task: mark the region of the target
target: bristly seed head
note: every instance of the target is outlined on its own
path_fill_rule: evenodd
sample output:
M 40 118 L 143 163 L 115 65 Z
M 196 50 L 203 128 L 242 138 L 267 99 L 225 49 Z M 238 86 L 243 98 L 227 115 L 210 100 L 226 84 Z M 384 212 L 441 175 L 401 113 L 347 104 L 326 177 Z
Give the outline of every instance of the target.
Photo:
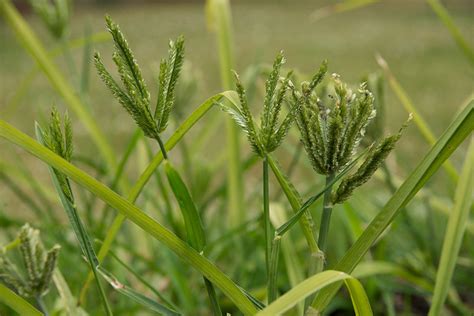
M 56 264 L 60 248 L 57 244 L 46 252 L 39 237 L 39 231 L 31 228 L 27 223 L 22 227 L 18 236 L 20 243 L 19 247 L 21 255 L 26 271 L 26 279 L 21 276 L 16 267 L 6 256 L 0 256 L 0 280 L 4 282 L 11 287 L 21 295 L 25 297 L 40 297 L 45 295 L 48 291 Z
M 249 107 L 245 90 L 237 73 L 234 73 L 236 80 L 236 90 L 239 96 L 240 103 L 240 107 L 235 107 L 222 105 L 223 109 L 228 112 L 245 133 L 253 149 L 259 156 L 263 157 L 267 154 L 275 150 L 281 143 L 288 132 L 295 118 L 297 108 L 299 105 L 295 104 L 291 107 L 283 120 L 279 124 L 279 117 L 283 104 L 287 99 L 288 91 L 294 91 L 294 86 L 291 81 L 292 71 L 288 72 L 285 77 L 280 77 L 280 72 L 285 60 L 282 51 L 275 58 L 272 69 L 266 81 L 265 88 L 265 95 L 263 105 L 263 112 L 261 116 L 260 127 L 255 124 Z
M 325 104 L 314 91 L 315 85 L 302 84 L 301 94 L 294 93 L 294 102 L 301 102 L 297 117 L 297 124 L 301 134 L 301 139 L 310 161 L 315 171 L 326 176 L 335 175 L 343 169 L 352 159 L 361 141 L 364 137 L 367 126 L 374 118 L 376 113 L 374 106 L 374 96 L 368 89 L 367 83 L 363 82 L 355 93 L 343 82 L 339 74 L 332 74 L 331 79 L 335 95 L 330 95 Z M 400 137 L 400 133 L 386 139 L 370 151 L 365 160 L 357 172 L 343 180 L 332 199 L 332 203 L 340 203 L 347 199 L 355 188 L 366 182 L 373 174 L 394 147 L 396 142 Z M 324 62 L 316 76 L 320 83 L 328 67 Z
M 170 41 L 168 55 L 167 59 L 163 59 L 160 66 L 158 93 L 156 107 L 153 115 L 150 107 L 151 97 L 138 64 L 130 47 L 119 27 L 108 15 L 106 19 L 107 28 L 112 36 L 115 44 L 115 51 L 112 58 L 117 67 L 124 88 L 120 87 L 105 67 L 99 54 L 95 52 L 94 60 L 98 73 L 102 80 L 143 131 L 146 136 L 158 140 L 160 133 L 164 131 L 168 122 L 170 112 L 174 104 L 175 97 L 174 96 L 176 83 L 177 83 L 184 58 L 184 39 L 181 35 L 176 41 Z

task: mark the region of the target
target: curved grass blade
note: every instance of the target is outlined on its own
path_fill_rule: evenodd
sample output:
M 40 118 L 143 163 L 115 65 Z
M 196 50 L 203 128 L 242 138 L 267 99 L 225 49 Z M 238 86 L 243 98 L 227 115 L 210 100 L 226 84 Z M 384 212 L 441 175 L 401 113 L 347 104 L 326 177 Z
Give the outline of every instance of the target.
M 147 288 L 157 296 L 164 304 L 165 305 L 171 309 L 178 310 L 178 308 L 167 299 L 158 291 L 141 275 L 136 271 L 129 265 L 121 259 L 112 251 L 110 251 L 110 256 L 115 259 L 115 260 L 135 277 L 139 281 Z M 95 239 L 96 243 L 103 243 L 100 241 Z M 152 261 L 152 265 L 156 264 Z
M 165 160 L 164 167 L 165 172 L 172 191 L 176 198 L 180 207 L 184 219 L 188 243 L 199 252 L 203 250 L 206 242 L 204 230 L 199 213 L 191 196 L 184 182 L 179 174 L 168 160 Z
M 395 218 L 403 207 L 409 203 L 416 194 L 462 142 L 466 137 L 472 133 L 474 122 L 474 99 L 464 109 L 455 119 L 416 168 L 394 194 L 375 218 L 371 222 L 362 234 L 335 266 L 334 269 L 348 273 L 351 273 L 373 244 L 380 236 Z M 335 284 L 325 289 L 319 293 L 313 303 L 313 307 L 318 311 L 322 311 L 325 308 L 339 288 L 340 284 Z
M 441 315 L 443 305 L 448 295 L 448 292 L 464 234 L 466 230 L 467 221 L 472 203 L 472 196 L 474 184 L 474 179 L 473 175 L 474 169 L 474 142 L 472 139 L 465 161 L 464 166 L 461 172 L 461 177 L 456 190 L 455 197 L 455 203 L 454 208 L 449 217 L 436 278 L 435 287 L 429 315 L 434 316 Z
M 31 304 L 1 283 L 0 284 L 0 301 L 8 306 L 21 315 L 42 316 L 43 314 L 34 307 Z
M 283 173 L 278 165 L 277 161 L 270 155 L 267 155 L 267 158 L 269 165 L 273 172 L 279 184 L 286 196 L 294 212 L 297 213 L 300 209 L 302 204 L 302 200 L 299 194 L 289 180 Z M 320 252 L 319 248 L 315 240 L 313 233 L 313 224 L 311 215 L 306 212 L 305 211 L 304 216 L 301 216 L 299 221 L 303 232 L 306 239 L 309 247 L 312 254 L 316 254 Z
M 177 312 L 163 305 L 158 303 L 150 298 L 139 293 L 127 286 L 118 281 L 113 275 L 101 267 L 99 266 L 97 269 L 100 274 L 115 290 L 124 295 L 127 296 L 138 303 L 160 314 L 168 316 L 175 316 L 182 315 Z
M 164 167 L 167 178 L 171 188 L 178 202 L 184 219 L 187 238 L 189 244 L 201 254 L 206 244 L 206 238 L 202 222 L 197 208 L 184 182 L 179 174 L 168 160 L 166 159 Z M 204 278 L 205 285 L 210 299 L 213 312 L 216 316 L 222 315 L 222 312 L 218 302 L 216 293 L 213 284 L 208 279 Z
M 406 111 L 413 114 L 413 120 L 422 135 L 428 143 L 428 144 L 432 146 L 436 143 L 436 138 L 434 134 L 425 119 L 421 115 L 418 111 L 406 92 L 391 71 L 387 63 L 380 55 L 376 55 L 376 60 L 379 65 L 383 70 L 387 78 L 388 82 L 395 94 L 398 98 Z M 452 164 L 448 159 L 443 165 L 446 171 L 450 178 L 454 183 L 457 182 L 459 176 L 458 175 L 456 170 Z
M 88 190 L 135 223 L 150 235 L 162 243 L 176 254 L 184 261 L 192 266 L 219 288 L 228 296 L 241 311 L 246 314 L 254 314 L 256 310 L 252 302 L 245 296 L 237 285 L 233 281 L 206 258 L 200 254 L 167 229 L 131 203 L 95 179 L 43 146 L 39 144 L 29 137 L 2 120 L 0 120 L 0 136 L 17 145 L 34 155 Z
M 90 134 L 97 147 L 110 169 L 110 171 L 115 169 L 116 163 L 114 151 L 92 116 L 68 82 L 60 72 L 56 65 L 52 62 L 45 49 L 41 43 L 27 23 L 18 12 L 12 4 L 10 0 L 2 0 L 0 3 L 0 12 L 15 32 L 23 45 L 40 67 L 53 86 L 64 99 L 67 105 L 74 111 Z
M 233 91 L 224 91 L 209 98 L 200 105 L 196 109 L 175 131 L 166 143 L 165 146 L 166 151 L 171 151 L 176 145 L 193 126 L 198 121 L 216 104 L 223 98 L 231 100 L 236 98 L 236 93 Z M 151 162 L 141 175 L 127 195 L 127 200 L 132 203 L 135 202 L 144 187 L 163 160 L 163 156 L 162 151 L 159 151 L 153 158 Z M 110 249 L 111 245 L 126 218 L 123 214 L 118 214 L 114 219 L 106 234 L 103 244 L 98 253 L 99 263 L 104 259 Z M 92 276 L 90 273 L 81 291 L 80 301 L 83 301 L 89 285 L 92 280 Z
M 366 262 L 362 262 L 356 267 L 351 275 L 358 279 L 360 279 L 382 274 L 393 275 L 398 277 L 414 285 L 420 289 L 429 293 L 433 292 L 433 286 L 430 282 L 425 279 L 414 274 L 400 266 L 391 262 L 379 261 L 370 261 Z
M 438 17 L 448 30 L 451 34 L 456 43 L 463 52 L 471 64 L 474 67 L 474 51 L 473 47 L 471 47 L 469 43 L 463 36 L 446 9 L 443 5 L 440 0 L 425 0 L 431 7 Z
M 381 0 L 346 0 L 341 2 L 333 4 L 317 9 L 311 13 L 310 18 L 313 23 L 325 17 L 329 16 L 333 14 L 341 13 L 361 8 L 380 1 Z
M 300 301 L 314 293 L 338 281 L 344 281 L 348 289 L 353 303 L 354 309 L 356 315 L 369 316 L 373 314 L 366 294 L 362 286 L 358 280 L 342 272 L 331 270 L 327 270 L 311 277 L 303 281 L 282 296 L 257 314 L 259 316 L 269 316 L 280 315 L 294 306 Z

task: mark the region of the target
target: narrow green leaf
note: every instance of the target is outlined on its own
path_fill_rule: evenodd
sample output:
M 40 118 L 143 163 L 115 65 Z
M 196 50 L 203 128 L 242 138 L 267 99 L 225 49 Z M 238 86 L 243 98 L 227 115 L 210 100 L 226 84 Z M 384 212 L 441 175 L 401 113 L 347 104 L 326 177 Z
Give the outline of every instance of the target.
M 168 160 L 165 160 L 164 168 L 171 188 L 179 204 L 184 219 L 188 243 L 199 252 L 202 253 L 206 243 L 205 233 L 199 213 L 195 204 L 184 182 L 179 174 Z M 211 302 L 211 305 L 214 315 L 218 316 L 222 314 L 213 284 L 206 278 L 204 278 L 205 285 Z
M 338 281 L 345 281 L 351 297 L 356 315 L 367 316 L 372 315 L 372 311 L 368 299 L 362 286 L 358 280 L 342 272 L 331 270 L 327 270 L 311 277 L 303 281 L 282 296 L 257 314 L 259 316 L 272 316 L 282 314 L 294 306 L 300 301 L 314 293 Z
M 116 291 L 130 298 L 140 304 L 160 314 L 168 316 L 172 316 L 181 315 L 175 311 L 137 292 L 131 288 L 125 285 L 120 282 L 110 273 L 101 267 L 98 267 L 98 271 Z
M 359 280 L 365 278 L 369 277 L 383 274 L 388 275 L 392 275 L 414 285 L 420 289 L 429 293 L 433 291 L 433 286 L 431 282 L 427 280 L 422 277 L 416 275 L 409 271 L 405 269 L 400 265 L 391 262 L 379 261 L 369 261 L 365 262 L 362 262 L 356 267 L 351 275 Z
M 474 183 L 474 141 L 472 139 L 464 164 L 454 198 L 455 204 L 452 213 L 450 214 L 444 239 L 442 251 L 437 273 L 434 293 L 429 314 L 431 316 L 441 315 L 443 305 L 448 295 L 448 292 L 464 234 L 465 233 L 471 205 L 472 205 L 472 199 Z
M 426 120 L 421 115 L 418 111 L 406 92 L 391 71 L 386 61 L 379 55 L 377 55 L 376 59 L 380 67 L 382 68 L 386 75 L 390 86 L 396 95 L 407 112 L 412 113 L 414 122 L 422 135 L 428 143 L 428 144 L 432 146 L 436 143 L 436 138 L 434 134 L 428 124 Z M 456 182 L 458 178 L 458 175 L 456 170 L 448 159 L 443 166 L 452 181 Z
M 473 67 L 474 65 L 474 49 L 469 43 L 463 36 L 458 27 L 457 27 L 449 13 L 443 5 L 441 1 L 437 0 L 426 0 L 438 17 L 448 30 L 451 34 L 456 43 L 463 52 Z
M 21 297 L 0 282 L 0 301 L 8 306 L 21 315 L 41 316 L 43 314 Z
M 302 200 L 299 194 L 295 188 L 289 180 L 283 173 L 280 169 L 277 162 L 271 155 L 267 155 L 268 163 L 287 198 L 294 212 L 297 213 L 300 209 L 302 204 Z M 314 237 L 313 232 L 313 223 L 312 218 L 309 212 L 303 212 L 304 216 L 301 216 L 299 221 L 304 234 L 311 252 L 312 253 L 318 253 L 319 249 Z
M 346 0 L 340 2 L 323 7 L 316 10 L 310 15 L 312 22 L 315 22 L 325 17 L 329 16 L 333 14 L 342 13 L 348 11 L 350 11 L 361 8 L 380 1 L 382 0 Z
M 187 238 L 190 245 L 199 252 L 201 252 L 206 244 L 205 235 L 201 219 L 199 213 L 191 196 L 184 182 L 179 174 L 168 160 L 165 159 L 164 168 L 168 181 L 180 207 L 184 220 L 187 234 Z
M 398 214 L 401 209 L 408 203 L 447 159 L 452 153 L 473 130 L 474 122 L 474 99 L 464 109 L 455 119 L 450 125 L 417 167 L 405 181 L 364 231 L 358 239 L 346 253 L 342 259 L 333 268 L 347 273 L 351 273 L 373 244 L 385 230 Z M 325 308 L 339 288 L 340 284 L 335 284 L 320 292 L 313 303 L 313 306 L 320 312 Z

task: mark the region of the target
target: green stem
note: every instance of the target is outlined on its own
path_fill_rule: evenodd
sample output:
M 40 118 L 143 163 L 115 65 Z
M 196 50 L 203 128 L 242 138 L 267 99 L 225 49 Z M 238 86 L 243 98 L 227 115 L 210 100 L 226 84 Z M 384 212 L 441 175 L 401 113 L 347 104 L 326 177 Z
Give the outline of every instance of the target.
M 324 193 L 323 206 L 323 210 L 321 220 L 319 235 L 318 241 L 318 245 L 321 251 L 325 254 L 327 247 L 327 240 L 330 223 L 330 220 L 333 206 L 331 200 L 332 188 L 330 188 Z M 331 174 L 326 177 L 326 184 L 328 184 L 334 179 L 334 174 Z
M 268 304 L 276 300 L 278 294 L 277 289 L 277 281 L 278 271 L 279 255 L 281 236 L 276 235 L 273 240 L 271 252 L 269 268 L 268 288 Z
M 269 194 L 268 171 L 268 161 L 266 157 L 264 157 L 263 162 L 263 212 L 264 216 L 263 216 L 265 236 L 265 255 L 266 263 L 267 279 L 269 278 L 270 264 L 270 259 L 272 246 L 271 235 L 273 237 L 271 224 L 270 220 L 269 207 Z
M 211 303 L 211 307 L 214 315 L 217 316 L 221 316 L 222 312 L 219 303 L 217 299 L 217 295 L 215 289 L 213 285 L 208 279 L 204 277 L 204 280 L 207 292 Z
M 243 197 L 243 184 L 240 160 L 240 144 L 238 130 L 237 126 L 231 118 L 227 118 L 226 124 L 228 163 L 228 208 L 229 212 L 228 223 L 229 227 L 236 227 L 244 221 L 242 205 Z M 217 34 L 217 42 L 219 54 L 220 73 L 222 85 L 225 90 L 233 88 L 233 79 L 231 71 L 234 67 L 233 44 L 232 19 L 230 4 L 228 0 L 208 0 L 209 4 L 213 13 L 211 18 L 214 23 L 214 28 Z
M 46 305 L 44 303 L 43 298 L 42 300 L 41 296 L 37 296 L 36 295 L 35 300 L 37 304 L 38 309 L 45 315 L 43 316 L 48 316 L 49 314 Z
M 168 160 L 167 152 L 164 144 L 161 138 L 161 137 L 158 136 L 156 139 L 158 143 L 164 159 L 167 160 Z

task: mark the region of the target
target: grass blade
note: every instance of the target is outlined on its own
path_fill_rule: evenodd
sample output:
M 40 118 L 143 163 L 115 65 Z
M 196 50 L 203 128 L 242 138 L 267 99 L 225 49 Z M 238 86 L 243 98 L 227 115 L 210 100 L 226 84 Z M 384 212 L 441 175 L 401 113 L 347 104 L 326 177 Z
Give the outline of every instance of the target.
M 115 290 L 124 295 L 128 297 L 142 305 L 160 314 L 168 316 L 172 316 L 181 315 L 175 311 L 137 292 L 131 288 L 125 285 L 120 282 L 110 273 L 101 267 L 99 266 L 97 270 L 107 281 Z
M 344 256 L 335 266 L 334 269 L 347 273 L 351 273 L 377 239 L 395 218 L 399 212 L 416 194 L 453 152 L 472 131 L 474 124 L 474 101 L 473 99 L 455 119 L 450 125 L 417 167 L 410 175 L 386 204 Z M 329 302 L 338 289 L 341 284 L 335 284 L 320 292 L 313 303 L 316 310 L 321 311 Z
M 277 161 L 270 155 L 268 155 L 267 158 L 269 165 L 278 181 L 290 204 L 294 212 L 297 213 L 301 208 L 302 200 L 298 193 L 292 184 L 289 180 L 283 173 L 278 165 Z M 307 211 L 301 216 L 299 221 L 305 237 L 307 241 L 309 247 L 312 254 L 316 254 L 320 252 L 317 244 L 314 238 L 313 232 L 313 228 L 312 218 Z
M 391 71 L 386 61 L 378 54 L 376 57 L 377 62 L 384 72 L 392 89 L 402 104 L 406 111 L 413 114 L 413 119 L 420 132 L 425 139 L 429 145 L 433 146 L 436 142 L 436 138 L 434 134 L 426 121 L 420 114 L 417 110 L 409 96 L 395 77 Z M 456 170 L 448 159 L 443 166 L 452 181 L 455 182 L 458 180 L 458 175 Z
M 468 41 L 464 38 L 459 29 L 455 24 L 452 18 L 448 12 L 439 0 L 426 0 L 438 17 L 448 30 L 451 34 L 456 43 L 463 52 L 467 58 L 470 63 L 474 66 L 474 49 L 470 45 Z
M 358 280 L 342 272 L 331 270 L 327 270 L 311 277 L 303 281 L 282 296 L 257 314 L 259 316 L 269 316 L 280 315 L 294 306 L 300 301 L 314 293 L 338 281 L 345 281 L 348 289 L 350 293 L 356 315 L 361 315 L 365 316 L 372 315 L 372 311 L 368 299 L 362 286 Z
M 206 243 L 205 233 L 198 210 L 184 182 L 178 172 L 174 168 L 170 162 L 166 160 L 164 167 L 170 186 L 178 202 L 184 219 L 187 238 L 190 245 L 199 252 L 202 253 Z M 218 302 L 216 293 L 213 284 L 208 279 L 204 278 L 205 285 L 210 299 L 213 312 L 216 316 L 222 315 L 222 312 Z
M 312 12 L 310 16 L 311 22 L 315 22 L 325 17 L 329 16 L 333 14 L 342 13 L 348 11 L 350 11 L 364 7 L 380 1 L 381 0 L 346 0 L 341 2 L 329 5 L 318 9 Z
M 150 235 L 162 243 L 176 254 L 184 261 L 198 270 L 201 274 L 207 278 L 222 290 L 225 295 L 229 297 L 240 310 L 246 314 L 251 314 L 256 312 L 255 307 L 242 292 L 233 281 L 206 258 L 189 246 L 170 231 L 131 203 L 95 179 L 46 148 L 12 126 L 0 119 L 0 136 L 17 145 L 34 155 L 88 190 L 135 223 Z
M 474 181 L 473 173 L 474 169 L 474 142 L 472 139 L 461 174 L 461 177 L 457 187 L 454 200 L 455 202 L 454 208 L 449 217 L 436 278 L 435 289 L 429 315 L 434 316 L 441 315 L 443 305 L 448 295 L 448 292 L 464 234 L 466 230 L 467 221 L 472 203 L 472 197 Z
M 33 31 L 12 4 L 10 0 L 2 0 L 0 3 L 0 12 L 4 17 L 8 23 L 16 33 L 19 39 L 40 67 L 50 81 L 53 86 L 64 99 L 66 103 L 76 114 L 85 126 L 110 169 L 110 171 L 115 169 L 116 162 L 113 150 L 91 114 L 87 109 L 73 89 L 67 82 L 56 66 L 51 60 L 42 44 Z
M 208 27 L 217 33 L 217 39 L 222 87 L 226 90 L 233 88 L 233 77 L 231 71 L 234 67 L 233 45 L 232 24 L 231 10 L 229 0 L 206 0 L 206 11 Z M 231 118 L 227 118 L 226 122 L 227 144 L 227 151 L 229 160 L 227 182 L 228 180 L 228 223 L 229 227 L 235 227 L 242 223 L 244 217 L 244 211 L 241 206 L 244 195 L 242 173 L 240 161 L 240 144 L 238 130 L 236 125 Z
M 7 305 L 19 314 L 22 315 L 40 316 L 44 315 L 34 307 L 28 302 L 7 287 L 0 282 L 0 301 Z
M 199 252 L 202 251 L 206 243 L 204 230 L 199 213 L 191 196 L 179 173 L 175 169 L 170 162 L 166 160 L 164 164 L 164 169 L 169 183 L 179 205 L 184 219 L 188 243 Z

